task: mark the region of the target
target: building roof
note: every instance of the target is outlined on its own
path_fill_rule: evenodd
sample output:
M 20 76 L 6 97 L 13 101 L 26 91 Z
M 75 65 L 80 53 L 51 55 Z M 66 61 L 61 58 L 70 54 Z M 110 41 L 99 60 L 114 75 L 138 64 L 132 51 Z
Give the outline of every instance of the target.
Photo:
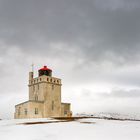
M 27 101 L 20 103 L 14 106 L 16 107 L 20 105 L 29 103 L 30 102 L 40 103 L 44 103 L 44 101 L 40 101 L 31 100 Z
M 53 71 L 50 69 L 46 66 L 42 67 L 44 68 L 39 69 L 39 71 L 46 71 L 44 70 Z

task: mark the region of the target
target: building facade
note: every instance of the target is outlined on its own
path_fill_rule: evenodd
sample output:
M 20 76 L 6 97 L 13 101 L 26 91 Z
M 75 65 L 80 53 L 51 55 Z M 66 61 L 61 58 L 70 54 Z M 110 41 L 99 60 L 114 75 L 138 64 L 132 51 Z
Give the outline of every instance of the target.
M 53 77 L 52 76 L 52 70 L 45 66 L 39 70 L 38 71 L 38 77 L 34 78 L 34 74 L 33 72 L 29 72 L 29 85 L 28 83 L 29 91 L 29 101 L 24 102 L 19 104 L 15 106 L 15 115 L 14 115 L 16 119 L 25 118 L 39 118 L 58 117 L 70 117 L 72 116 L 72 112 L 70 110 L 70 104 L 68 103 L 61 103 L 61 88 L 62 84 L 61 83 L 61 79 Z

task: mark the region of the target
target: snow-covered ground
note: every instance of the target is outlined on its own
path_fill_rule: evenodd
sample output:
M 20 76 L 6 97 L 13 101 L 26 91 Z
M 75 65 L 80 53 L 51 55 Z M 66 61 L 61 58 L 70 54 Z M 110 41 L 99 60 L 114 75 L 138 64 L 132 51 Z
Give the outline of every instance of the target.
M 126 113 L 128 114 L 113 113 L 105 112 L 101 112 L 99 113 L 87 113 L 75 114 L 75 116 L 84 117 L 93 117 L 110 119 L 113 118 L 111 119 L 115 118 L 113 119 L 127 120 L 140 120 L 140 114 L 133 114 L 135 113 L 131 114 Z
M 1 120 L 0 123 L 0 140 L 140 140 L 140 122 L 138 121 L 120 121 L 112 120 L 92 119 L 81 119 L 76 121 L 70 122 L 65 122 L 40 124 L 28 125 L 24 125 L 21 123 L 28 122 L 38 122 L 55 121 L 57 120 L 45 119 L 32 119 L 30 120 Z

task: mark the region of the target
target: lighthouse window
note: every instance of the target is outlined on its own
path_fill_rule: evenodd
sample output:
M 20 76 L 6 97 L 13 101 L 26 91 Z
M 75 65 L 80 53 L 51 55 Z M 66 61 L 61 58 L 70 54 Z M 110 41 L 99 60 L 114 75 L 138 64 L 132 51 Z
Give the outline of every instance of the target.
M 68 114 L 67 113 L 67 111 L 64 111 L 64 115 Z
M 52 110 L 54 110 L 54 101 L 52 101 Z
M 33 86 L 33 93 L 35 90 L 35 86 Z
M 52 90 L 54 90 L 54 85 L 52 85 Z
M 27 115 L 27 108 L 25 108 L 24 111 L 25 115 Z
M 35 114 L 38 114 L 38 108 L 35 108 Z
M 21 110 L 20 106 L 18 110 L 18 115 L 20 115 L 20 108 Z
M 35 95 L 35 101 L 38 101 L 38 95 Z

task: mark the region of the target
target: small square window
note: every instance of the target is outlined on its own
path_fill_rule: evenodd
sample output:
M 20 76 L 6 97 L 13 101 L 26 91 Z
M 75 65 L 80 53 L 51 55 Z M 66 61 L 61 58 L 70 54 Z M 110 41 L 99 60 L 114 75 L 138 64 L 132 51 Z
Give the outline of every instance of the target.
M 25 108 L 24 111 L 25 115 L 27 115 L 27 108 Z
M 38 114 L 38 108 L 35 108 L 35 114 Z
M 35 95 L 35 101 L 38 101 L 38 95 Z
M 19 107 L 18 111 L 18 115 L 22 114 L 20 112 L 21 108 Z
M 33 92 L 35 92 L 35 86 L 33 84 Z
M 54 85 L 52 85 L 52 90 L 54 90 Z
M 52 110 L 54 110 L 54 101 L 52 101 Z

